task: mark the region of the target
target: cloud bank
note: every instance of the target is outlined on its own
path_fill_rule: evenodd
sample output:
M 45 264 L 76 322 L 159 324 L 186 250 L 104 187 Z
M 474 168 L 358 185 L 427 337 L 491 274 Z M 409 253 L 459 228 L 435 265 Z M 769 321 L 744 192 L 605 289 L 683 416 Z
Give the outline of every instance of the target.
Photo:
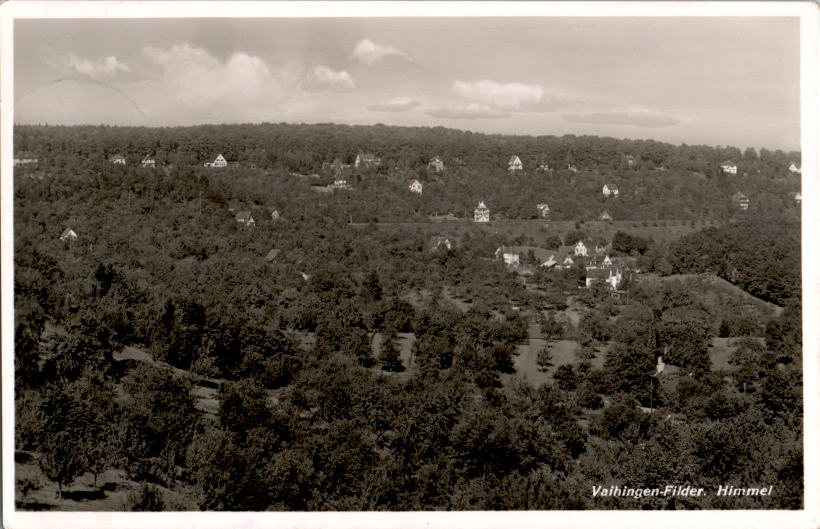
M 402 51 L 392 46 L 378 44 L 366 38 L 356 45 L 352 53 L 350 58 L 368 66 L 372 66 L 379 63 L 388 57 L 399 57 L 411 61 L 410 57 Z
M 477 103 L 469 103 L 467 104 L 456 104 L 443 107 L 429 109 L 425 113 L 433 117 L 448 119 L 490 119 L 505 118 L 510 116 L 509 112 L 483 104 Z
M 79 57 L 73 54 L 69 54 L 63 58 L 63 63 L 71 69 L 80 74 L 95 78 L 102 77 L 114 77 L 120 72 L 129 72 L 130 69 L 128 65 L 120 61 L 114 56 L 108 56 L 103 59 L 95 60 L 87 58 Z
M 654 128 L 675 125 L 681 122 L 679 119 L 671 116 L 645 111 L 616 111 L 614 112 L 598 112 L 568 113 L 562 115 L 563 119 L 573 122 L 580 123 L 606 125 L 626 125 L 640 127 L 650 127 Z
M 505 110 L 520 110 L 540 102 L 545 93 L 544 88 L 538 85 L 532 85 L 514 82 L 502 84 L 491 80 L 482 80 L 473 82 L 457 81 L 453 82 L 452 88 L 455 93 L 464 99 Z
M 367 106 L 366 109 L 371 112 L 404 112 L 412 109 L 418 106 L 419 102 L 406 97 L 397 97 L 392 100 Z
M 347 92 L 355 89 L 355 82 L 351 75 L 346 71 L 336 71 L 324 65 L 317 65 L 310 70 L 306 76 L 302 86 L 307 90 L 312 91 L 324 91 Z

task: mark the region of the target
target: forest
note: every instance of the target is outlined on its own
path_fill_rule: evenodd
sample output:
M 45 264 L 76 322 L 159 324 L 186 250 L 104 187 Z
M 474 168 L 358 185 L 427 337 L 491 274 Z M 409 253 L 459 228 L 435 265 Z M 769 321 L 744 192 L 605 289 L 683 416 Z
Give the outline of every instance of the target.
M 443 129 L 266 124 L 160 128 L 15 126 L 14 149 L 37 153 L 39 162 L 14 169 L 15 440 L 18 508 L 74 510 L 250 510 L 800 509 L 803 503 L 801 259 L 799 207 L 792 198 L 801 181 L 786 168 L 800 153 L 683 146 L 606 138 L 489 136 Z M 632 257 L 638 265 L 615 293 L 598 284 L 586 289 L 583 259 L 565 271 L 541 268 L 533 250 L 564 248 L 580 240 L 609 247 L 613 257 Z M 769 497 L 592 498 L 592 487 L 621 484 L 645 487 L 774 484 L 777 492 Z M 351 163 L 359 151 L 377 152 L 384 162 L 377 168 L 348 169 L 353 190 L 315 191 L 335 178 L 322 164 L 339 158 Z M 480 199 L 499 212 L 490 223 L 431 223 L 427 215 L 450 212 L 467 219 Z M 552 173 L 507 174 L 505 161 L 516 152 L 528 167 L 544 162 L 557 167 Z M 531 248 L 518 270 L 499 263 L 493 252 L 504 245 Z M 604 241 L 593 222 L 604 209 L 627 222 Z M 527 235 L 510 236 L 503 220 L 527 221 Z M 752 199 L 747 211 L 736 208 L 728 197 L 740 189 Z M 236 164 L 221 169 L 201 166 L 220 152 Z M 427 160 L 437 154 L 449 165 L 441 174 L 427 170 Z M 646 235 L 648 227 L 686 232 L 661 240 Z M 728 158 L 739 164 L 738 176 L 724 175 L 718 165 Z M 617 181 L 622 196 L 606 199 L 600 186 Z M 550 203 L 551 219 L 537 218 L 536 201 Z M 421 196 L 407 191 L 411 178 L 426 184 Z M 250 211 L 255 225 L 236 222 L 239 211 Z M 114 152 L 127 156 L 125 167 L 107 161 Z M 139 167 L 146 154 L 156 158 L 156 168 Z M 639 158 L 638 167 L 626 165 L 626 154 Z

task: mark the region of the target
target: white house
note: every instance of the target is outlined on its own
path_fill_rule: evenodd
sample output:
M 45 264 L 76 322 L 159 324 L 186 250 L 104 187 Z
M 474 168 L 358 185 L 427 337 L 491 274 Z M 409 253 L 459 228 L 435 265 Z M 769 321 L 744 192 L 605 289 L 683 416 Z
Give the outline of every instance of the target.
M 574 255 L 577 256 L 581 256 L 586 257 L 588 254 L 588 250 L 583 241 L 578 241 L 575 246 L 573 250 Z
M 61 241 L 65 242 L 69 242 L 77 239 L 79 237 L 78 236 L 74 230 L 70 228 L 68 228 L 61 234 L 60 239 Z
M 203 165 L 206 167 L 211 167 L 222 168 L 227 167 L 228 163 L 224 156 L 220 153 L 213 162 L 207 162 Z
M 513 155 L 508 161 L 508 171 L 512 172 L 517 171 L 523 170 L 523 165 L 520 159 L 517 155 Z
M 572 164 L 568 164 L 567 166 L 567 170 L 571 172 L 576 173 L 578 172 L 578 170 L 576 166 Z
M 505 265 L 510 266 L 518 266 L 520 263 L 520 257 L 519 253 L 515 252 L 511 249 L 502 247 L 499 247 L 495 253 L 496 258 L 502 258 Z
M 271 213 L 271 219 L 272 221 L 276 221 L 280 219 L 280 215 L 278 211 L 279 210 L 274 209 Z
M 567 267 L 571 266 L 574 262 L 570 255 L 567 255 L 563 261 L 562 264 L 563 266 L 569 268 Z
M 736 192 L 732 197 L 732 201 L 735 206 L 742 210 L 747 210 L 749 206 L 750 200 L 746 195 L 741 192 Z
M 542 163 L 537 165 L 537 171 L 542 172 L 551 172 L 552 170 L 549 165 L 550 164 L 544 163 Z
M 801 167 L 797 166 L 795 163 L 791 163 L 791 164 L 789 167 L 789 171 L 795 173 L 800 173 L 802 172 Z
M 423 187 L 420 181 L 418 180 L 414 180 L 410 183 L 409 188 L 409 190 L 414 193 L 421 195 L 423 191 Z
M 546 261 L 545 261 L 539 265 L 539 266 L 547 268 L 551 268 L 557 264 L 557 262 L 554 255 L 552 254 L 551 254 Z
M 13 160 L 13 164 L 16 166 L 21 165 L 36 164 L 38 163 L 38 159 L 37 155 L 26 151 L 16 154 Z
M 794 199 L 797 203 L 801 203 L 802 201 L 802 193 L 800 192 L 796 192 L 794 195 Z
M 433 238 L 431 246 L 433 250 L 438 250 L 441 246 L 446 247 L 447 250 L 452 250 L 454 245 L 447 237 L 442 236 L 438 236 Z
M 120 154 L 116 154 L 109 158 L 110 162 L 116 165 L 126 165 L 126 160 L 124 156 Z
M 442 172 L 444 169 L 444 163 L 442 159 L 438 156 L 434 156 L 428 163 L 428 168 L 438 173 Z
M 150 156 L 146 156 L 141 162 L 141 166 L 144 168 L 155 168 L 156 163 L 154 159 Z
M 250 211 L 239 211 L 235 217 L 237 222 L 246 226 L 251 227 L 255 225 L 255 221 L 252 216 Z
M 600 219 L 602 221 L 611 221 L 613 220 L 610 214 L 606 211 L 605 211 L 601 214 Z
M 381 159 L 372 153 L 358 153 L 354 163 L 355 168 L 364 167 L 378 167 L 381 163 Z
M 737 165 L 732 161 L 723 161 L 720 166 L 723 172 L 729 174 L 736 175 L 738 170 Z
M 480 201 L 477 207 L 474 211 L 474 222 L 478 222 L 485 223 L 490 222 L 490 212 L 489 208 L 485 205 L 483 201 Z
M 617 185 L 609 183 L 605 183 L 602 189 L 602 192 L 605 197 L 611 197 L 609 196 L 615 197 L 619 196 L 619 190 Z
M 541 203 L 536 205 L 537 210 L 538 210 L 540 215 L 542 218 L 546 218 L 549 216 L 550 210 L 549 205 L 545 203 Z

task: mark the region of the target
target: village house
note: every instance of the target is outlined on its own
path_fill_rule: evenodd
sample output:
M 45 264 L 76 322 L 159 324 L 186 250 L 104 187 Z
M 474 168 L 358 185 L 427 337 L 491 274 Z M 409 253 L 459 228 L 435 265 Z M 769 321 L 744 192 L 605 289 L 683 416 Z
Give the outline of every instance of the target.
M 483 201 L 480 201 L 477 207 L 474 211 L 474 222 L 478 222 L 485 223 L 490 222 L 490 212 L 489 208 L 485 205 Z
M 437 173 L 443 172 L 444 168 L 444 163 L 442 159 L 438 156 L 434 156 L 428 163 L 428 169 L 430 169 Z
M 452 250 L 455 246 L 452 241 L 448 238 L 444 236 L 437 236 L 432 239 L 431 247 L 434 251 L 439 249 L 443 247 L 448 250 Z
M 33 164 L 38 164 L 38 158 L 36 154 L 27 151 L 23 151 L 15 155 L 13 162 L 14 166 Z
M 278 211 L 279 210 L 273 209 L 271 213 L 271 220 L 274 221 L 274 222 L 279 220 L 280 219 L 280 215 Z
M 508 171 L 512 172 L 519 171 L 523 170 L 523 165 L 520 159 L 517 155 L 512 155 L 508 161 Z
M 79 237 L 73 229 L 69 228 L 63 231 L 59 239 L 64 242 L 70 242 L 75 240 Z
M 381 163 L 381 159 L 372 153 L 358 153 L 354 163 L 355 168 L 363 168 L 378 167 Z
M 352 186 L 348 183 L 346 178 L 340 173 L 336 175 L 334 179 L 334 183 L 328 187 L 332 188 L 330 189 L 351 190 Z
M 721 163 L 720 167 L 723 172 L 728 174 L 737 175 L 738 168 L 736 164 L 732 161 L 727 160 Z
M 548 204 L 544 203 L 540 203 L 536 205 L 536 209 L 538 210 L 540 217 L 544 218 L 548 218 L 550 213 L 550 209 Z
M 798 204 L 802 202 L 802 196 L 801 192 L 796 192 L 794 195 L 794 199 Z
M 551 254 L 546 260 L 539 265 L 540 267 L 551 268 L 557 265 L 557 261 L 554 254 Z
M 505 247 L 498 247 L 495 253 L 496 260 L 497 259 L 501 258 L 506 266 L 520 266 L 520 254 L 512 249 Z
M 146 168 L 151 168 L 151 169 L 155 168 L 156 163 L 155 162 L 154 158 L 150 157 L 151 156 L 146 155 L 141 162 L 141 167 Z
M 601 214 L 600 219 L 602 221 L 612 221 L 613 219 L 610 214 L 606 211 L 605 211 Z
M 536 170 L 539 172 L 551 172 L 552 170 L 549 165 L 548 163 L 539 163 Z
M 119 165 L 126 165 L 126 160 L 124 156 L 120 154 L 115 154 L 109 158 L 109 160 L 112 164 Z
M 206 162 L 203 167 L 207 167 L 222 168 L 227 167 L 228 163 L 224 157 L 220 152 L 217 156 L 213 162 Z
M 609 183 L 605 183 L 602 189 L 602 192 L 605 197 L 619 197 L 619 190 L 616 184 Z
M 239 211 L 236 215 L 236 221 L 244 226 L 251 227 L 255 225 L 255 221 L 252 216 L 250 211 Z
M 575 256 L 586 257 L 589 252 L 586 246 L 583 241 L 579 241 L 574 245 L 573 252 Z
M 567 170 L 571 172 L 576 173 L 578 172 L 578 170 L 576 166 L 572 164 L 568 164 L 567 166 Z
M 626 158 L 627 165 L 629 168 L 633 168 L 634 164 L 635 166 L 636 161 L 635 157 L 632 155 L 626 155 L 625 160 Z
M 620 270 L 615 268 L 611 268 L 591 269 L 587 268 L 585 286 L 589 289 L 594 283 L 602 281 L 606 283 L 612 290 L 617 290 L 623 278 Z
M 571 267 L 574 263 L 574 261 L 570 255 L 569 254 L 563 259 L 562 264 L 562 268 L 567 268 Z
M 732 203 L 741 210 L 747 210 L 749 206 L 750 202 L 749 198 L 743 193 L 738 191 L 732 197 Z
M 280 253 L 280 249 L 272 249 L 266 254 L 265 259 L 268 262 L 275 262 L 277 258 Z
M 792 162 L 789 167 L 789 171 L 793 173 L 801 173 L 802 171 L 801 167 L 797 166 L 796 164 Z
M 423 187 L 420 181 L 418 180 L 413 180 L 408 187 L 411 192 L 421 195 L 423 191 Z

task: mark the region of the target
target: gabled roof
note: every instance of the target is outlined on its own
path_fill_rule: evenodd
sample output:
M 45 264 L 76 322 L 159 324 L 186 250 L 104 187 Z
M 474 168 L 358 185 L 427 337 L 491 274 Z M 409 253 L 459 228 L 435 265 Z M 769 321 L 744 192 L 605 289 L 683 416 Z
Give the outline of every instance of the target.
M 252 216 L 250 211 L 239 211 L 236 215 L 236 220 L 240 222 L 247 222 L 253 220 Z
M 489 209 L 484 203 L 483 201 L 480 201 L 476 209 Z
M 68 228 L 61 234 L 60 238 L 62 239 L 71 237 L 76 238 L 77 236 L 76 231 L 75 233 L 73 229 L 69 228 Z
M 618 186 L 615 184 L 608 182 L 603 185 L 606 187 L 610 190 L 613 191 L 618 191 Z
M 519 163 L 521 162 L 520 158 L 516 155 L 512 155 L 508 161 L 508 164 Z
M 125 157 L 121 154 L 117 153 L 109 157 L 109 160 L 123 159 L 124 161 Z

